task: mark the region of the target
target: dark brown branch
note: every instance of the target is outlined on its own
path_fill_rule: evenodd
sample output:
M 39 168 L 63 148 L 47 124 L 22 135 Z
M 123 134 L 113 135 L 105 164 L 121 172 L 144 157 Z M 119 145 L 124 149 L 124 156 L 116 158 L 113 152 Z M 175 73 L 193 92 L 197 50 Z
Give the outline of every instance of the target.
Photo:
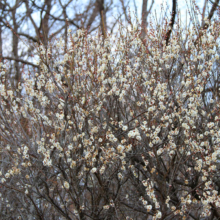
M 172 17 L 169 25 L 169 29 L 167 33 L 166 34 L 166 45 L 168 45 L 170 38 L 173 28 L 173 27 L 175 20 L 176 14 L 177 0 L 173 0 L 172 15 Z
M 104 4 L 104 0 L 97 0 L 97 2 L 98 6 L 101 20 L 100 24 L 102 32 L 102 34 L 104 37 L 105 39 L 106 35 L 106 29 L 105 31 L 106 27 L 106 23 Z
M 24 64 L 30 65 L 34 67 L 38 68 L 38 65 L 32 63 L 28 61 L 17 58 L 9 57 L 2 57 L 2 59 L 11 60 L 23 63 Z
M 214 13 L 216 10 L 218 6 L 219 2 L 219 0 L 215 0 L 215 1 L 212 6 L 212 8 L 208 16 L 208 19 L 211 20 L 212 16 L 213 18 Z

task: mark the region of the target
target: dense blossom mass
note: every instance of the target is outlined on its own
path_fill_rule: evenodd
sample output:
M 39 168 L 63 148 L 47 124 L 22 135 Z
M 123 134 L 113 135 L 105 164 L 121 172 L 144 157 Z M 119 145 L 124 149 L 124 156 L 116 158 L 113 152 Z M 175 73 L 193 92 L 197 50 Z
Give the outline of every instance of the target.
M 2 215 L 23 219 L 160 219 L 208 219 L 209 216 L 220 217 L 220 186 L 219 171 L 220 139 L 219 122 L 220 118 L 219 63 L 219 36 L 220 24 L 216 21 L 212 23 L 205 19 L 209 28 L 201 29 L 193 26 L 186 29 L 176 24 L 172 32 L 172 36 L 168 45 L 166 45 L 165 36 L 168 26 L 154 28 L 153 23 L 146 32 L 146 39 L 141 38 L 141 27 L 132 23 L 129 28 L 121 26 L 115 36 L 109 35 L 105 38 L 101 35 L 90 36 L 85 30 L 78 30 L 75 34 L 69 30 L 67 47 L 64 47 L 63 39 L 53 42 L 47 47 L 40 45 L 38 49 L 39 58 L 37 62 L 38 72 L 24 73 L 24 79 L 15 92 L 7 83 L 7 64 L 1 63 L 0 104 L 0 127 L 1 161 L 0 184 L 1 200 L 0 207 Z

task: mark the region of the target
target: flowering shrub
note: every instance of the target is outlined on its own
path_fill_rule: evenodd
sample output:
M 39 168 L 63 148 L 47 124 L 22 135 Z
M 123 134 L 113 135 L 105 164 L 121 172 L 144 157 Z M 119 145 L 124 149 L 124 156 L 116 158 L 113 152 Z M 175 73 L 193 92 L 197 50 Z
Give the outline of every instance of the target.
M 100 35 L 90 36 L 86 31 L 78 30 L 73 36 L 69 30 L 68 48 L 64 48 L 62 39 L 46 48 L 42 44 L 39 48 L 39 72 L 26 74 L 17 91 L 13 91 L 6 83 L 7 66 L 1 63 L 0 117 L 1 155 L 1 204 L 0 202 L 1 218 L 40 219 L 177 219 L 202 219 L 211 216 L 220 218 L 220 188 L 218 159 L 220 139 L 219 122 L 219 65 L 218 44 L 220 23 L 209 23 L 209 28 L 200 31 L 194 27 L 185 30 L 176 24 L 172 32 L 172 36 L 168 45 L 164 39 L 167 27 L 155 28 L 151 27 L 147 33 L 146 39 L 142 40 L 140 27 L 132 24 L 130 29 L 120 26 L 118 34 L 114 37 L 110 35 L 105 39 Z

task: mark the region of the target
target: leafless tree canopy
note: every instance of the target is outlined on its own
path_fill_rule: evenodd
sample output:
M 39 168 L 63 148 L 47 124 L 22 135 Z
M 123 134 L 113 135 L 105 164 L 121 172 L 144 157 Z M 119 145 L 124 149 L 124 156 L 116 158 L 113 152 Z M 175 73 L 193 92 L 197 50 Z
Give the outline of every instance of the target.
M 100 30 L 104 36 L 108 31 L 113 32 L 117 25 L 120 19 L 124 19 L 128 18 L 128 10 L 129 2 L 124 1 L 100 0 L 91 0 L 86 2 L 67 0 L 63 1 L 47 0 L 43 1 L 35 0 L 18 0 L 14 1 L 2 0 L 0 4 L 0 26 L 0 52 L 2 59 L 10 62 L 12 68 L 10 74 L 11 82 L 16 89 L 18 87 L 18 83 L 22 78 L 21 70 L 24 65 L 29 67 L 30 72 L 36 68 L 33 57 L 36 53 L 35 49 L 36 45 L 42 44 L 47 47 L 49 42 L 53 42 L 56 38 L 63 37 L 66 45 L 67 41 L 67 31 L 69 27 L 74 32 L 79 29 L 85 29 L 90 33 L 94 33 L 94 31 Z M 148 10 L 147 15 L 145 12 L 144 16 L 147 17 L 150 11 Z

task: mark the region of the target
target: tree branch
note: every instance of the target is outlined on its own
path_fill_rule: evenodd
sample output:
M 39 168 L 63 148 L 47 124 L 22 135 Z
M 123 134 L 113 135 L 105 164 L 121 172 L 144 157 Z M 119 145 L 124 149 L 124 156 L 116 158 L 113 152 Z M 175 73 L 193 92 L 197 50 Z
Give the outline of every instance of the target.
M 172 17 L 169 25 L 169 29 L 167 33 L 166 34 L 166 45 L 168 45 L 170 38 L 170 36 L 172 32 L 173 27 L 175 20 L 176 14 L 177 0 L 173 0 L 172 15 Z

